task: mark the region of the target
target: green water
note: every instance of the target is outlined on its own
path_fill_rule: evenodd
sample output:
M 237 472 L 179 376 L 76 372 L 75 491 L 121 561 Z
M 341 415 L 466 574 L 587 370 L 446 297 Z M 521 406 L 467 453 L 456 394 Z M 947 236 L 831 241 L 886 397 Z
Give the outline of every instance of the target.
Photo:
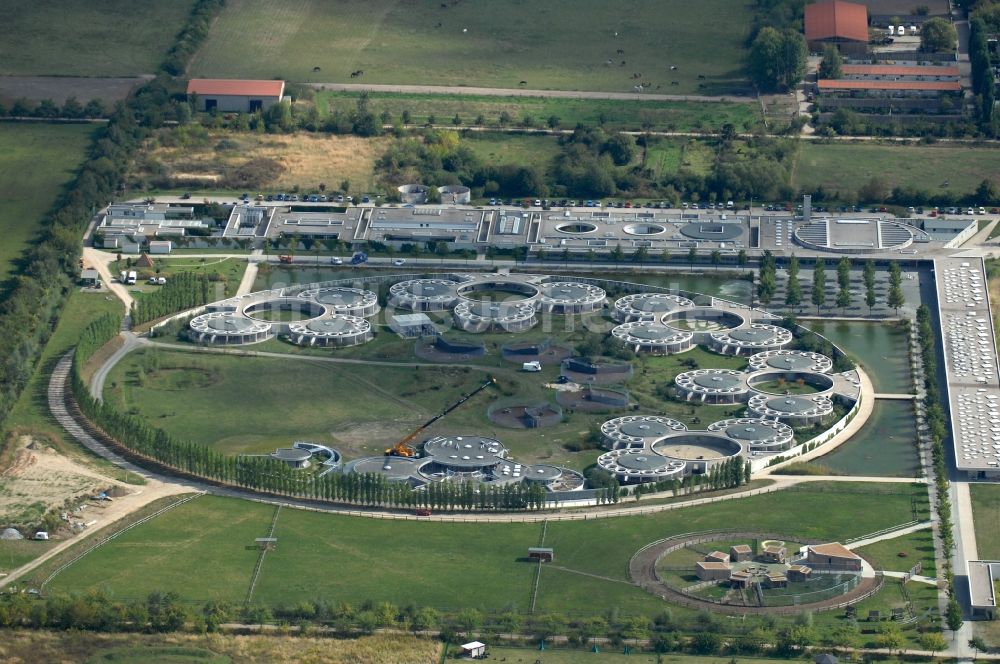
M 829 454 L 817 459 L 816 463 L 850 475 L 885 477 L 915 477 L 920 466 L 915 446 L 916 433 L 913 410 L 911 402 L 878 400 L 870 418 L 856 435 Z
M 869 376 L 877 393 L 912 393 L 912 379 L 909 366 L 908 351 L 908 343 L 905 333 L 895 325 L 882 323 L 829 321 L 831 322 L 809 321 L 804 324 L 809 327 L 846 351 L 853 359 L 861 364 Z

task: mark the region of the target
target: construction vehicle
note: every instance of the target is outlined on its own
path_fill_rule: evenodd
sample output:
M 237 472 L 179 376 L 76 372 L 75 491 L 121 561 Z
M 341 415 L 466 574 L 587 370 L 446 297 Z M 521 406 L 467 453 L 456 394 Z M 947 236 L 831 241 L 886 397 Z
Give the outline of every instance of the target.
M 287 263 L 289 264 L 293 262 L 293 256 L 291 255 L 279 255 L 279 262 L 282 263 Z
M 433 424 L 459 407 L 480 392 L 491 386 L 496 384 L 496 379 L 489 374 L 484 383 L 471 392 L 464 395 L 444 410 L 431 418 L 391 447 L 385 449 L 385 456 L 416 457 L 416 451 L 411 444 L 420 434 Z

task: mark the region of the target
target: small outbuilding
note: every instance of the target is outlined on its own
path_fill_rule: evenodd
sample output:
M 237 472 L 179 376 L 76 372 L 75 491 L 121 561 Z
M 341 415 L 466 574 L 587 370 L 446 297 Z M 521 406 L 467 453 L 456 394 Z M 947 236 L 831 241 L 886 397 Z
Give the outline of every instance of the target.
M 731 547 L 729 555 L 732 562 L 740 562 L 751 561 L 753 558 L 753 552 L 750 546 L 745 544 L 741 545 L 735 545 Z
M 791 565 L 787 571 L 787 576 L 790 581 L 797 582 L 804 582 L 809 580 L 812 571 L 810 567 L 802 565 Z
M 481 642 L 475 641 L 473 642 L 467 643 L 460 646 L 462 650 L 462 657 L 481 658 L 485 656 L 486 645 Z
M 100 277 L 98 271 L 92 268 L 86 268 L 81 271 L 81 278 L 80 276 L 81 283 L 85 286 L 95 286 L 98 284 Z
M 735 571 L 731 573 L 729 580 L 731 587 L 735 589 L 744 589 L 749 587 L 752 578 L 749 572 L 743 571 Z
M 704 560 L 707 562 L 715 562 L 730 563 L 730 555 L 726 553 L 719 551 L 714 551 L 705 556 Z
M 432 320 L 425 313 L 413 313 L 411 314 L 395 314 L 391 316 L 390 323 L 390 328 L 401 337 L 406 338 L 414 338 L 425 336 L 436 335 L 437 333 Z
M 832 654 L 828 653 L 824 653 L 814 656 L 814 664 L 838 664 L 839 661 L 837 657 Z
M 723 581 L 730 579 L 731 570 L 729 564 L 720 562 L 708 562 L 700 561 L 696 563 L 696 574 L 699 579 L 705 581 Z
M 814 569 L 824 570 L 861 571 L 862 567 L 862 558 L 838 542 L 818 545 L 812 545 L 808 547 L 807 560 L 808 564 Z
M 172 250 L 172 242 L 168 240 L 151 240 L 149 243 L 149 254 L 170 254 Z
M 762 562 L 777 564 L 784 564 L 787 556 L 787 549 L 783 546 L 774 545 L 766 547 L 761 555 Z
M 285 82 L 281 80 L 200 79 L 190 79 L 187 89 L 188 97 L 196 100 L 196 110 L 200 111 L 241 112 L 252 113 L 265 110 L 281 101 L 285 87 Z
M 779 572 L 772 572 L 766 575 L 766 579 L 768 587 L 773 588 L 782 588 L 787 587 L 787 579 L 786 575 Z
M 528 557 L 530 561 L 549 562 L 553 562 L 554 558 L 554 552 L 552 548 L 540 547 L 530 547 L 528 551 Z

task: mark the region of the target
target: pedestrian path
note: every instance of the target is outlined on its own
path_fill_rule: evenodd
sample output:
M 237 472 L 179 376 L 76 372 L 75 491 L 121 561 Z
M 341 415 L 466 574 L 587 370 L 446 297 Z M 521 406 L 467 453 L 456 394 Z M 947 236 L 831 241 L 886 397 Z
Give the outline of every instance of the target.
M 849 549 L 854 549 L 862 547 L 878 542 L 891 539 L 932 527 L 932 521 L 924 521 L 900 529 L 882 533 L 871 537 L 855 541 L 845 545 Z

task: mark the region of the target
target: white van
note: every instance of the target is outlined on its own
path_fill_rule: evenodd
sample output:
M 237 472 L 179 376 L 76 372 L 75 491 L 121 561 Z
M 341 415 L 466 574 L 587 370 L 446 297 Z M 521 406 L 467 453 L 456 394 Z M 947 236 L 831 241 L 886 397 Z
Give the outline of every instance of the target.
M 526 362 L 522 364 L 522 370 L 528 372 L 539 372 L 543 369 L 539 361 L 532 361 L 530 362 Z
M 137 281 L 137 275 L 136 271 L 129 271 L 127 277 L 126 283 L 129 285 L 135 285 Z

